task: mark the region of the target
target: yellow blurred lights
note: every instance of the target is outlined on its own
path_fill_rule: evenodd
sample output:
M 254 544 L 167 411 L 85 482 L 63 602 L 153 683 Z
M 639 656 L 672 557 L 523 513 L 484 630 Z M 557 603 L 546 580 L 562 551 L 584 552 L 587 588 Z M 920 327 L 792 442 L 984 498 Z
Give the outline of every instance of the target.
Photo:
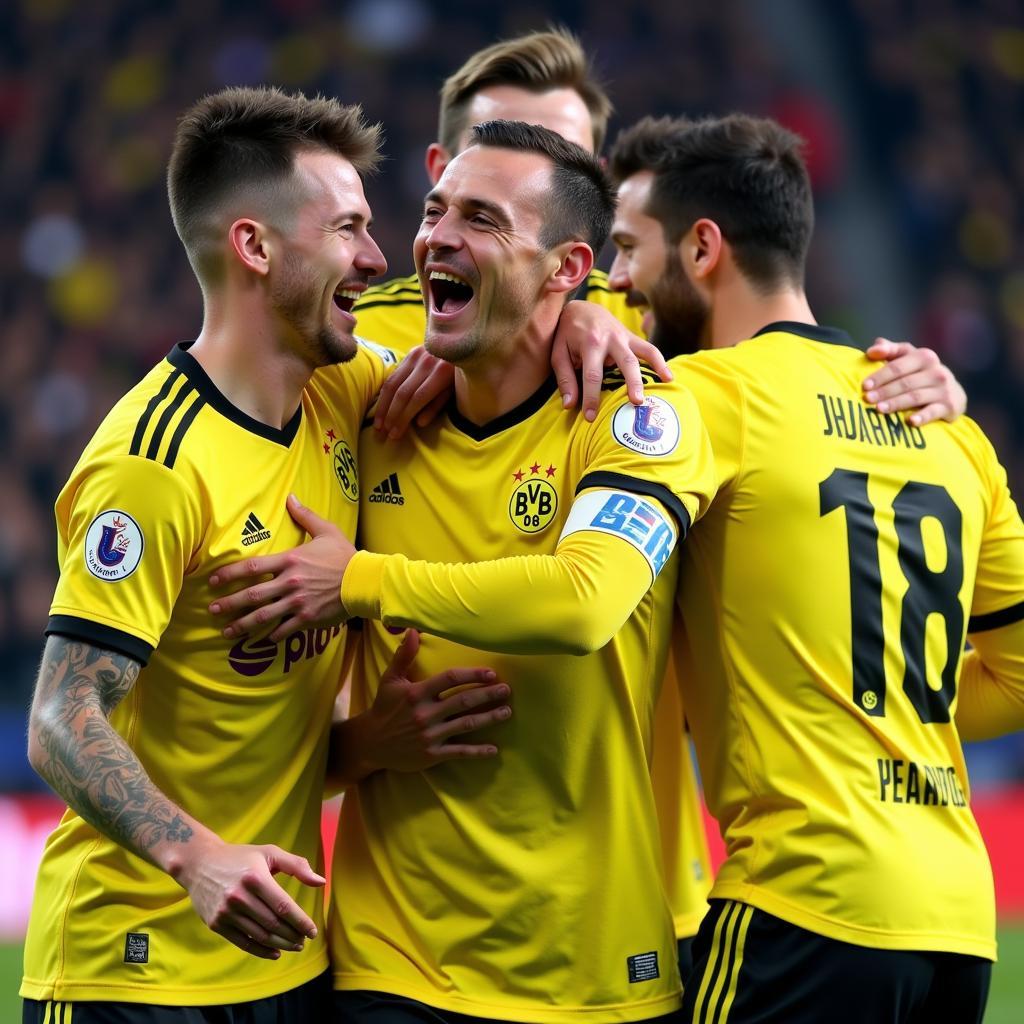
M 118 298 L 117 278 L 113 269 L 106 261 L 94 258 L 87 258 L 51 281 L 49 289 L 50 303 L 59 317 L 67 324 L 73 326 L 87 327 L 99 325 L 110 315 Z

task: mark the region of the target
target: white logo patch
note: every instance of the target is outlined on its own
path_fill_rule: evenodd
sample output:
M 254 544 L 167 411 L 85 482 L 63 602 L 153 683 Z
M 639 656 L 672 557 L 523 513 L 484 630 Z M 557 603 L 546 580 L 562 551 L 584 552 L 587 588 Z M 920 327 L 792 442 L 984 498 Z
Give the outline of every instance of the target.
M 673 522 L 663 514 L 654 504 L 635 494 L 602 489 L 587 492 L 575 500 L 558 542 L 579 531 L 594 531 L 620 537 L 632 545 L 646 558 L 655 579 L 668 560 L 676 544 L 677 531 Z
M 128 577 L 135 571 L 142 557 L 144 546 L 143 534 L 136 521 L 125 512 L 111 509 L 102 513 L 93 520 L 86 534 L 84 555 L 87 568 L 96 577 L 105 581 L 118 581 Z
M 625 447 L 642 454 L 653 456 L 663 456 L 672 452 L 678 444 L 680 433 L 679 420 L 673 405 L 658 396 L 645 396 L 642 406 L 636 406 L 628 402 L 619 407 L 612 420 L 612 432 L 616 440 Z

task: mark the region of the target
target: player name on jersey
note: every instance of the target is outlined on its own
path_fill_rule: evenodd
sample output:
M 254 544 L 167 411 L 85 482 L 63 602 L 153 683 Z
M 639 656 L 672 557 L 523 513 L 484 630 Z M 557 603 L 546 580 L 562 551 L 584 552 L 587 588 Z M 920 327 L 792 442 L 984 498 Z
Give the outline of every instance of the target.
M 967 807 L 967 800 L 957 774 L 956 768 L 952 765 L 927 765 L 901 759 L 878 758 L 879 799 L 884 802 L 940 806 Z
M 881 414 L 874 408 L 847 398 L 819 393 L 817 397 L 820 402 L 823 416 L 823 436 L 856 441 L 879 446 L 924 449 L 927 445 L 925 435 L 920 428 L 906 422 L 897 414 Z

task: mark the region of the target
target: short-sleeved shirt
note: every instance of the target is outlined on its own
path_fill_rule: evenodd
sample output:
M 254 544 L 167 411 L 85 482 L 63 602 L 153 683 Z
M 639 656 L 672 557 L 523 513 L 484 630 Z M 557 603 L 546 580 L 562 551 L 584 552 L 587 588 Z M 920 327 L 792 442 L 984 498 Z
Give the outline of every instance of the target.
M 275 429 L 242 413 L 220 393 L 184 344 L 178 346 L 114 407 L 89 444 L 56 502 L 60 573 L 47 631 L 127 655 L 144 664 L 133 689 L 110 716 L 158 789 L 229 843 L 273 843 L 316 864 L 320 861 L 320 809 L 330 720 L 342 665 L 343 627 L 297 630 L 277 644 L 265 639 L 226 639 L 209 611 L 211 571 L 245 557 L 289 549 L 305 538 L 284 507 L 289 493 L 354 534 L 360 487 L 355 461 L 361 420 L 395 358 L 361 346 L 352 362 L 315 372 L 287 426 Z M 45 845 L 28 932 L 22 995 L 37 1000 L 103 1000 L 186 1005 L 221 1004 L 258 999 L 298 987 L 327 968 L 324 934 L 275 962 L 248 955 L 208 929 L 179 885 L 163 872 L 104 836 L 70 809 Z M 313 920 L 322 922 L 323 893 L 281 874 L 279 882 Z

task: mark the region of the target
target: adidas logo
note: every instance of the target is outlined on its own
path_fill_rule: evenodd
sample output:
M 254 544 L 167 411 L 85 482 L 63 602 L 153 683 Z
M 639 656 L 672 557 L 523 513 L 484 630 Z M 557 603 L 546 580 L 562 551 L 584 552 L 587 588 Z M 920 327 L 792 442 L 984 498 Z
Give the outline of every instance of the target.
M 264 541 L 271 537 L 271 531 L 266 528 L 255 515 L 254 513 L 250 513 L 242 529 L 241 542 L 243 546 L 247 546 Z
M 382 503 L 396 505 L 404 505 L 405 499 L 401 492 L 397 473 L 392 473 L 384 480 L 373 488 L 369 496 L 369 503 Z

